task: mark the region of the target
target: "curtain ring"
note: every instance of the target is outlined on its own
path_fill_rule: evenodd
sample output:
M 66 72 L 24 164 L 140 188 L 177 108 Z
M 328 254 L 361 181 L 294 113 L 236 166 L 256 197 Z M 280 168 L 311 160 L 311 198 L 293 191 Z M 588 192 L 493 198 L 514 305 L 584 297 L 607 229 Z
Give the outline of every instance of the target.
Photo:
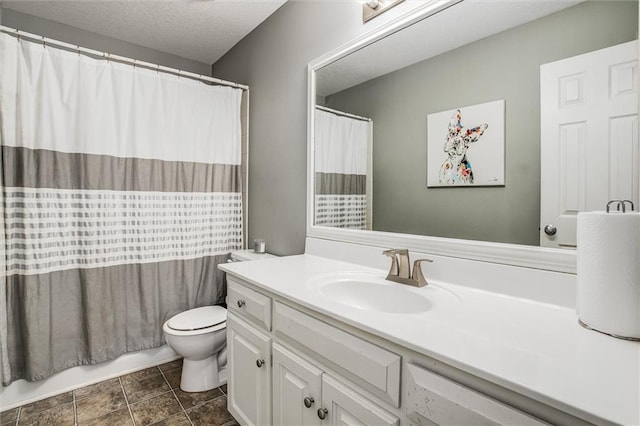
M 160 66 L 158 63 L 156 66 L 156 70 L 157 74 L 159 74 Z
M 107 62 L 108 64 L 110 60 L 109 56 L 109 53 L 105 52 L 103 52 L 103 57 Z
M 42 36 L 42 44 L 43 48 L 46 48 L 45 38 L 46 37 Z

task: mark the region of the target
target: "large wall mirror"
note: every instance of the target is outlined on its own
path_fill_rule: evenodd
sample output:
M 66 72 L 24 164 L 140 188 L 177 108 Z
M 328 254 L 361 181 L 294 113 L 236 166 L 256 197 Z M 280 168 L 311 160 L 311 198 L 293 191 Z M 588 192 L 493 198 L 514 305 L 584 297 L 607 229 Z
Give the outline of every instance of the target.
M 629 199 L 638 205 L 638 1 L 495 0 L 428 1 L 418 10 L 313 61 L 309 67 L 309 163 L 308 235 L 348 241 L 389 245 L 394 243 L 442 254 L 573 272 L 576 216 L 579 211 L 602 210 L 609 199 Z

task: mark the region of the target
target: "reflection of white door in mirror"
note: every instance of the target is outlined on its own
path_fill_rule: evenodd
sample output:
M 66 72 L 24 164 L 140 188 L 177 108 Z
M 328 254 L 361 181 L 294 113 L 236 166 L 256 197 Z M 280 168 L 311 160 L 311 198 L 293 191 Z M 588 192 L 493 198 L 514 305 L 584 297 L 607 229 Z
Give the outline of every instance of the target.
M 638 206 L 638 165 L 640 160 L 638 141 L 638 41 L 633 41 L 540 66 L 541 92 L 541 211 L 540 246 L 570 248 L 576 247 L 576 221 L 578 212 L 585 211 L 603 210 L 610 199 L 628 199 Z M 546 225 L 554 225 L 556 233 L 552 228 L 545 230 Z

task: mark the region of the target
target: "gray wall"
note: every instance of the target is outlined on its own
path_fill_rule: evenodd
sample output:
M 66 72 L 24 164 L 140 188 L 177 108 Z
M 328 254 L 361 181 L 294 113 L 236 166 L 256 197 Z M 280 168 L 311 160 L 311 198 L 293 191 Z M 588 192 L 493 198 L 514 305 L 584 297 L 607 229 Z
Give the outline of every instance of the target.
M 539 66 L 543 64 L 638 38 L 638 2 L 619 2 L 590 2 L 581 4 L 517 28 L 507 31 L 373 80 L 326 98 L 326 106 L 372 118 L 374 123 L 373 224 L 375 230 L 533 245 L 539 245 L 540 179 L 540 109 Z M 426 188 L 426 166 L 427 114 L 492 101 L 504 98 L 506 107 L 506 187 L 444 188 Z M 472 147 L 469 152 L 473 163 Z
M 153 49 L 86 31 L 73 27 L 15 11 L 5 8 L 0 8 L 0 23 L 5 26 L 19 29 L 31 33 L 97 50 L 111 53 L 152 63 L 205 75 L 210 75 L 210 65 Z
M 307 64 L 312 60 L 416 6 L 415 2 L 407 1 L 363 26 L 362 21 L 362 4 L 354 1 L 308 1 L 291 0 L 213 65 L 213 76 L 250 85 L 249 221 L 249 239 L 264 238 L 269 252 L 281 255 L 295 254 L 304 252 L 306 202 L 306 132 Z

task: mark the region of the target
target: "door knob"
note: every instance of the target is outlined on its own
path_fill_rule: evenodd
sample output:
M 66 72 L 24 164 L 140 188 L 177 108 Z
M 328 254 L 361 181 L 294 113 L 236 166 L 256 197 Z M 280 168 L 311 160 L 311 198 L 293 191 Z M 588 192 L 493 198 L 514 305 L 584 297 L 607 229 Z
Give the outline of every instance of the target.
M 310 408 L 313 404 L 315 402 L 313 397 L 305 397 L 304 400 L 304 405 L 308 408 Z
M 557 227 L 553 225 L 549 224 L 544 227 L 544 231 L 546 235 L 551 236 L 555 235 L 557 232 Z
M 260 368 L 263 366 L 265 361 L 262 359 L 258 359 L 256 362 L 257 367 Z
M 325 408 L 320 408 L 317 410 L 317 414 L 320 419 L 323 420 L 325 419 L 327 414 L 328 414 L 328 410 Z
M 237 302 L 237 306 L 240 308 L 244 307 L 245 305 L 245 301 L 243 300 L 238 300 Z

